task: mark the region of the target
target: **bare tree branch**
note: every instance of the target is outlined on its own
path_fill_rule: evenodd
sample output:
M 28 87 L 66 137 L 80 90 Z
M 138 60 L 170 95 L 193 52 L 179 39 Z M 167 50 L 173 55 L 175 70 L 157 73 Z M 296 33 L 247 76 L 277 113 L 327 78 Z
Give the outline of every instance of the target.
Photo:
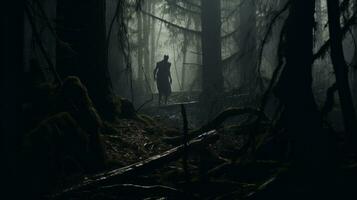
M 330 39 L 328 39 L 320 48 L 314 55 L 313 58 L 313 62 L 317 59 L 326 54 L 330 47 Z M 351 17 L 351 18 L 347 20 L 343 28 L 342 29 L 342 35 L 345 36 L 347 32 L 348 32 L 350 27 L 356 24 L 357 14 L 357 13 L 354 13 Z
M 153 18 L 154 19 L 158 20 L 168 25 L 181 30 L 182 31 L 196 35 L 201 35 L 201 31 L 190 29 L 183 27 L 168 21 L 169 20 L 163 19 L 152 14 L 143 10 L 141 12 L 144 14 L 149 16 Z
M 176 7 L 176 8 L 189 13 L 192 14 L 197 15 L 201 15 L 201 13 L 197 11 L 187 8 L 178 4 L 177 3 L 176 1 L 172 0 L 166 0 L 168 4 L 168 5 Z

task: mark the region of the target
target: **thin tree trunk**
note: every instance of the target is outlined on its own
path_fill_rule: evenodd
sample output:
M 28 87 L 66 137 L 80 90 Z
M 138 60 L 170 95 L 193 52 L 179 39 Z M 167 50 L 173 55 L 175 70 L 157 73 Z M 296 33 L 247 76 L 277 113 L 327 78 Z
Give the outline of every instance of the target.
M 106 0 L 107 3 L 106 8 L 107 9 L 106 14 L 107 38 L 108 52 L 108 68 L 112 82 L 113 88 L 113 92 L 118 95 L 124 98 L 130 98 L 129 92 L 129 86 L 125 60 L 124 56 L 123 43 L 119 41 L 123 39 L 119 37 L 123 34 L 118 32 L 122 30 L 121 23 L 122 17 L 119 11 L 124 10 L 118 6 L 122 5 L 120 1 L 114 0 Z
M 143 49 L 144 57 L 143 70 L 144 78 L 143 76 L 143 84 L 144 90 L 142 91 L 146 92 L 148 90 L 148 86 L 146 85 L 148 80 L 144 80 L 145 79 L 147 78 L 149 73 L 148 73 L 149 71 L 151 75 L 150 64 L 150 54 L 149 50 L 150 34 L 151 33 L 150 28 L 150 19 L 148 15 L 143 15 L 143 43 Z M 150 13 L 151 13 L 151 2 L 147 1 L 145 2 L 144 2 L 146 9 L 144 9 Z
M 151 46 L 150 55 L 150 65 L 148 75 L 150 78 L 150 85 L 152 89 L 154 86 L 154 82 L 153 73 L 152 73 L 155 67 L 156 63 L 156 25 L 156 20 L 151 18 L 151 32 L 150 37 L 151 35 L 150 42 Z M 156 3 L 154 0 L 151 4 L 151 8 L 153 15 L 156 15 Z
M 196 53 L 196 62 L 198 66 L 195 72 L 195 76 L 194 78 L 190 84 L 190 91 L 192 91 L 196 85 L 197 87 L 198 85 L 198 90 L 203 90 L 202 85 L 202 76 L 203 72 L 202 65 L 202 54 L 198 53 Z M 196 37 L 195 50 L 196 52 L 200 52 L 202 51 L 201 44 L 201 40 L 200 40 L 197 38 Z M 197 17 L 195 17 L 194 20 L 194 25 L 196 30 L 198 30 L 200 27 L 200 19 Z
M 138 15 L 137 17 L 138 21 L 137 26 L 137 44 L 138 50 L 137 48 L 138 54 L 138 58 L 137 56 L 138 62 L 138 81 L 139 85 L 141 85 L 143 81 L 143 69 L 142 71 L 143 65 L 143 14 L 140 12 L 138 12 L 137 15 Z
M 316 0 L 316 5 L 315 9 L 316 15 L 316 28 L 315 32 L 316 44 L 315 46 L 321 46 L 324 40 L 323 35 L 324 27 L 323 20 L 324 12 L 323 14 L 322 4 L 323 0 Z
M 316 0 L 316 6 L 315 10 L 316 14 L 315 13 L 316 27 L 314 33 L 315 41 L 316 41 L 314 46 L 315 48 L 315 52 L 324 42 L 324 26 L 325 24 L 324 19 L 325 13 L 324 13 L 322 8 L 322 4 L 324 0 Z M 327 80 L 327 76 L 326 72 L 327 72 L 324 66 L 325 65 L 325 61 L 326 60 L 322 59 L 317 62 L 318 64 L 318 68 L 317 66 L 314 74 L 314 76 L 313 74 L 315 80 L 318 84 L 319 88 L 324 88 L 329 87 L 329 81 Z
M 207 109 L 208 113 L 204 113 L 204 116 L 209 118 L 213 116 L 222 109 L 218 102 L 217 104 L 217 99 L 222 93 L 224 89 L 223 82 L 223 73 L 221 63 L 222 56 L 221 55 L 221 7 L 220 0 L 213 0 L 209 1 L 205 0 L 201 0 L 201 5 L 202 9 L 201 18 L 202 34 L 201 36 L 203 73 L 202 74 L 202 92 L 201 99 L 203 104 Z
M 182 73 L 181 79 L 182 91 L 185 91 L 186 81 L 186 64 L 185 66 L 187 56 L 188 42 L 189 42 L 187 37 L 188 37 L 186 33 L 184 33 L 183 37 L 184 37 L 183 41 L 182 54 L 183 54 Z M 189 18 L 186 25 L 186 28 L 189 28 L 189 26 L 191 23 L 191 18 Z
M 353 105 L 351 93 L 348 78 L 348 67 L 344 58 L 342 43 L 342 34 L 340 20 L 340 9 L 338 0 L 327 0 L 328 8 L 329 30 L 331 42 L 331 58 L 335 74 L 337 87 L 341 105 L 344 122 L 345 129 L 349 136 L 355 138 L 352 140 L 356 140 L 357 128 L 356 113 Z
M 256 2 L 253 0 L 243 2 L 240 8 L 240 25 L 238 30 L 240 30 L 239 45 L 240 58 L 239 61 L 239 67 L 240 87 L 249 91 L 254 88 L 251 87 L 255 85 L 254 82 L 256 75 L 256 60 L 257 54 L 257 38 L 256 15 Z
M 353 39 L 354 44 L 353 45 L 355 49 L 354 48 L 354 52 L 352 60 L 352 67 L 353 67 L 350 73 L 351 77 L 350 81 L 352 94 L 352 98 L 354 103 L 355 109 L 357 106 L 357 28 L 355 25 L 353 29 L 353 33 L 354 41 Z M 357 2 L 355 1 L 354 0 L 353 7 L 354 12 L 357 12 Z

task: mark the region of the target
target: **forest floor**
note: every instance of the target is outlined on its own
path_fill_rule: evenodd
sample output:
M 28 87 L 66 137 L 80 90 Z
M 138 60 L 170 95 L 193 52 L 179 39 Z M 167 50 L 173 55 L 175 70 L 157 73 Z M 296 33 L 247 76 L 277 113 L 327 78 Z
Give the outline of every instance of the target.
M 33 178 L 47 180 L 49 176 L 58 177 L 54 185 L 49 188 L 45 199 L 60 200 L 68 200 L 159 199 L 255 199 L 312 199 L 312 193 L 320 194 L 323 190 L 328 198 L 329 192 L 340 193 L 339 197 L 357 193 L 352 187 L 357 175 L 357 165 L 349 155 L 344 152 L 344 148 L 339 149 L 343 165 L 338 170 L 338 177 L 330 174 L 317 182 L 313 182 L 307 178 L 291 172 L 291 162 L 287 157 L 289 146 L 286 136 L 272 126 L 272 121 L 263 113 L 254 107 L 254 102 L 243 95 L 227 95 L 225 99 L 225 110 L 207 122 L 199 121 L 197 115 L 200 110 L 196 100 L 189 98 L 184 101 L 180 98 L 171 100 L 170 105 L 144 107 L 138 114 L 132 111 L 111 121 L 101 121 L 84 87 L 75 77 L 65 82 L 63 88 L 56 92 L 50 89 L 50 93 L 44 93 L 49 97 L 35 99 L 30 111 L 34 111 L 38 119 L 33 118 L 37 125 L 26 138 L 26 151 L 33 165 L 29 170 L 34 169 Z M 127 112 L 132 105 L 126 101 L 120 99 L 121 113 Z M 184 129 L 184 117 L 188 120 L 187 133 Z M 37 187 L 41 190 L 48 185 L 45 181 Z M 183 101 L 186 108 L 186 115 L 181 114 Z M 97 164 L 99 171 L 90 169 Z M 98 165 L 104 161 L 104 168 Z M 64 102 L 71 102 L 70 104 L 60 105 Z M 39 108 L 43 108 L 44 113 L 40 112 Z
M 170 109 L 162 111 L 156 116 L 150 117 L 150 122 L 139 120 L 120 120 L 106 125 L 105 131 L 102 136 L 108 156 L 112 163 L 108 169 L 108 174 L 99 174 L 99 178 L 93 178 L 90 174 L 86 179 L 90 187 L 79 185 L 80 190 L 69 190 L 53 199 L 73 199 L 77 200 L 86 199 L 101 200 L 124 199 L 213 199 L 217 200 L 228 199 L 270 199 L 270 197 L 282 197 L 280 199 L 316 199 L 310 187 L 297 193 L 304 195 L 296 197 L 290 196 L 297 192 L 290 188 L 285 191 L 274 189 L 274 187 L 285 189 L 285 180 L 281 181 L 280 174 L 284 174 L 290 166 L 290 162 L 285 162 L 279 159 L 272 159 L 264 154 L 269 148 L 264 148 L 264 152 L 255 152 L 254 159 L 245 148 L 249 140 L 248 135 L 255 131 L 263 133 L 270 128 L 264 124 L 252 124 L 248 126 L 236 126 L 241 119 L 229 122 L 216 129 L 220 137 L 207 143 L 199 145 L 199 149 L 190 147 L 186 153 L 187 159 L 185 164 L 185 152 L 181 152 L 176 159 L 159 160 L 183 141 L 171 140 L 182 135 L 180 117 L 176 109 Z M 352 177 L 356 177 L 357 164 L 347 163 L 340 178 L 341 185 L 331 188 L 337 192 L 351 191 Z M 120 170 L 134 170 L 133 174 L 126 175 Z M 158 157 L 158 163 L 151 167 L 150 162 Z M 342 199 L 351 193 L 339 195 Z M 285 195 L 272 195 L 271 191 Z M 164 115 L 176 116 L 171 118 L 163 117 Z M 136 170 L 136 166 L 143 166 L 140 170 Z M 299 185 L 294 183 L 293 187 L 297 189 Z M 104 183 L 99 179 L 108 179 Z M 326 199 L 336 199 L 332 196 Z
M 89 194 L 86 188 L 64 193 L 70 193 L 71 199 L 130 199 L 242 199 L 258 189 L 261 185 L 273 177 L 285 165 L 276 161 L 265 159 L 253 160 L 248 153 L 250 149 L 248 143 L 252 143 L 249 134 L 253 131 L 263 133 L 267 127 L 265 123 L 257 124 L 253 123 L 243 124 L 247 117 L 233 117 L 224 124 L 217 124 L 212 141 L 199 143 L 198 148 L 188 147 L 184 152 L 174 149 L 183 144 L 182 133 L 183 122 L 181 113 L 180 104 L 171 101 L 169 105 L 153 106 L 142 109 L 143 114 L 139 114 L 139 119 L 121 119 L 110 123 L 105 121 L 102 137 L 109 162 L 107 170 L 109 175 L 101 174 L 99 179 L 107 179 L 109 183 L 103 183 L 90 175 L 84 175 L 79 182 L 88 181 L 92 186 Z M 199 122 L 196 118 L 195 114 L 198 108 L 195 101 L 185 102 L 190 133 L 200 127 Z M 117 173 L 123 169 L 127 170 L 132 165 L 129 169 L 136 171 L 128 177 L 122 178 L 125 174 Z M 66 199 L 69 194 L 62 194 L 53 199 Z M 143 170 L 136 170 L 136 165 L 143 166 Z M 153 158 L 156 163 L 154 167 L 150 166 Z M 67 186 L 73 184 L 72 180 Z M 198 133 L 195 137 L 200 137 Z M 207 136 L 209 141 L 211 136 Z M 113 182 L 112 179 L 119 180 Z
M 79 199 L 115 199 L 119 197 L 122 199 L 143 199 L 147 198 L 156 199 L 182 199 L 184 195 L 188 199 L 209 199 L 228 196 L 244 196 L 255 190 L 259 185 L 268 179 L 277 170 L 272 167 L 278 164 L 272 161 L 259 161 L 254 164 L 250 164 L 243 167 L 239 165 L 235 162 L 244 143 L 247 138 L 243 136 L 237 137 L 236 129 L 227 127 L 218 131 L 220 135 L 219 140 L 211 144 L 204 145 L 200 150 L 188 150 L 187 172 L 184 171 L 182 155 L 177 159 L 170 162 L 161 162 L 157 168 L 146 169 L 142 172 L 132 175 L 130 179 L 113 184 L 98 184 L 96 189 L 92 191 L 90 195 L 79 195 Z M 108 132 L 105 132 L 102 137 L 107 155 L 110 161 L 110 165 L 107 170 L 113 170 L 146 160 L 154 156 L 162 156 L 167 151 L 179 145 L 181 142 L 170 142 L 170 137 L 181 136 L 180 132 L 173 128 L 168 128 L 159 125 L 155 126 L 148 126 L 140 122 L 129 120 L 122 120 L 119 122 L 109 125 Z M 118 184 L 126 191 L 119 195 L 114 187 L 119 187 Z M 103 188 L 115 185 L 112 190 L 101 190 L 98 188 Z M 189 173 L 188 180 L 185 177 L 185 173 Z M 240 173 L 234 173 L 239 168 Z M 157 186 L 157 188 L 149 188 L 153 186 Z M 166 186 L 171 189 L 165 190 Z M 171 192 L 176 191 L 174 195 Z

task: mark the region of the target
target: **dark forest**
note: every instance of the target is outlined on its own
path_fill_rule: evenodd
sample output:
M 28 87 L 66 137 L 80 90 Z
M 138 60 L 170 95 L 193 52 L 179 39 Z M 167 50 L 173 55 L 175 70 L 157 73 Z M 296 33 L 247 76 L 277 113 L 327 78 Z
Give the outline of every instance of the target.
M 357 199 L 357 1 L 351 0 L 3 0 L 0 6 L 0 113 L 0 199 L 73 200 L 95 200 L 134 199 L 156 200 L 175 199 L 239 200 L 302 199 Z

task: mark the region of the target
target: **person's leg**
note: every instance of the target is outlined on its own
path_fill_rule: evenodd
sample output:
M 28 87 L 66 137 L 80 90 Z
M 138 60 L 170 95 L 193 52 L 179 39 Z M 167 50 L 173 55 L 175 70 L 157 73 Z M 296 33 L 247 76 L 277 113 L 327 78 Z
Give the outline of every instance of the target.
M 169 95 L 165 95 L 165 104 L 167 104 L 168 96 Z

